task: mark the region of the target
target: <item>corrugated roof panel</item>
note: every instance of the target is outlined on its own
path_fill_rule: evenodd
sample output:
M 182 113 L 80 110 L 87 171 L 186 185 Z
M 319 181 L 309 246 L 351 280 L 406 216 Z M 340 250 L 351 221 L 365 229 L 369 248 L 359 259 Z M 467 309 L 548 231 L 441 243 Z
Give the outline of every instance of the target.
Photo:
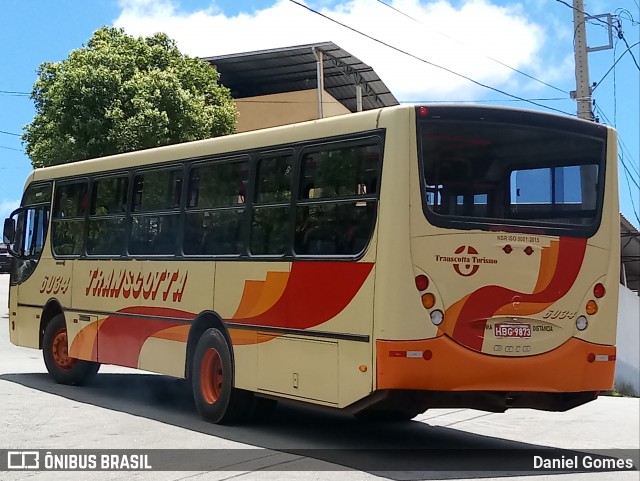
M 235 99 L 317 88 L 317 64 L 315 50 L 320 50 L 325 53 L 323 60 L 325 90 L 352 112 L 356 112 L 356 86 L 358 82 L 364 83 L 363 94 L 363 108 L 367 110 L 387 106 L 397 105 L 399 103 L 372 68 L 331 42 L 204 58 L 207 62 L 216 67 L 221 76 L 221 82 L 230 89 Z

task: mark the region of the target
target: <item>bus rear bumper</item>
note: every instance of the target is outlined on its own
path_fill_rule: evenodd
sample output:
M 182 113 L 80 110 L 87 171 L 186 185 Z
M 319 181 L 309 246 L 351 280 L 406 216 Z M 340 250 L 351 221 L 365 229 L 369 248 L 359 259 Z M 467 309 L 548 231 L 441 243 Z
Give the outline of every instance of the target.
M 377 340 L 376 345 L 377 370 L 376 377 L 376 390 L 400 390 L 513 392 L 560 393 L 595 392 L 608 390 L 613 387 L 616 347 L 594 344 L 573 337 L 557 348 L 544 354 L 524 357 L 499 357 L 472 351 L 458 344 L 446 336 L 431 339 L 415 341 L 391 341 Z

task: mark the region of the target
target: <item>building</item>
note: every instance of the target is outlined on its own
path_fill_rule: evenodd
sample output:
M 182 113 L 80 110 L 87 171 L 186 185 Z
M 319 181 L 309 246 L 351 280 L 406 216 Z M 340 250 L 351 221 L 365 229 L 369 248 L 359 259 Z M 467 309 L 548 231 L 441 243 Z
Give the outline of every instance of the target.
M 221 77 L 221 83 L 230 89 L 239 112 L 237 131 L 241 132 L 282 125 L 388 106 L 398 105 L 398 102 L 373 69 L 352 55 L 331 42 L 204 58 L 208 62 L 217 69 Z

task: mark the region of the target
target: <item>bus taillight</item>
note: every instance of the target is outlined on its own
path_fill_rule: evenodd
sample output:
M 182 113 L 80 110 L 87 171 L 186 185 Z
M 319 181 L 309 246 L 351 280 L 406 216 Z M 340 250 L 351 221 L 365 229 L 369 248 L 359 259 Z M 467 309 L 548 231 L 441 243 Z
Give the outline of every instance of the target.
M 597 303 L 593 300 L 589 300 L 586 305 L 586 310 L 587 314 L 592 315 L 596 314 L 598 312 L 598 308 Z
M 429 285 L 429 281 L 426 275 L 418 275 L 415 279 L 415 284 L 417 289 L 422 292 L 423 291 L 427 289 Z
M 428 309 L 432 308 L 435 304 L 435 296 L 431 293 L 427 293 L 422 296 L 422 303 L 425 308 Z
M 593 292 L 595 297 L 599 299 L 603 297 L 605 295 L 606 291 L 604 285 L 600 283 L 597 283 L 594 287 L 594 288 Z
M 444 318 L 444 313 L 440 310 L 436 309 L 430 313 L 430 317 L 433 324 L 437 326 L 438 326 L 443 322 Z
M 576 328 L 580 331 L 584 331 L 588 326 L 588 321 L 586 317 L 582 315 L 576 319 Z

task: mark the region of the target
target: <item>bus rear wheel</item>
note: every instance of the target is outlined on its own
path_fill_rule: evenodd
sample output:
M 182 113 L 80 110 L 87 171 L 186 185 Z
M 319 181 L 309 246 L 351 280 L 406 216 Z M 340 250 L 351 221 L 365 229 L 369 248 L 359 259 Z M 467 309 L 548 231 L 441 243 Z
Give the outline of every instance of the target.
M 233 387 L 234 381 L 234 374 L 230 348 L 224 336 L 218 329 L 210 328 L 202 334 L 197 344 L 194 355 L 191 377 L 194 397 L 196 407 L 201 417 L 208 422 L 220 424 L 236 424 L 246 419 L 251 413 L 253 405 L 253 393 Z
M 46 367 L 52 378 L 59 384 L 74 385 L 81 385 L 86 383 L 92 379 L 98 372 L 100 365 L 99 363 L 77 359 L 69 356 L 68 338 L 64 314 L 59 314 L 53 318 L 45 328 L 43 340 L 43 356 Z

